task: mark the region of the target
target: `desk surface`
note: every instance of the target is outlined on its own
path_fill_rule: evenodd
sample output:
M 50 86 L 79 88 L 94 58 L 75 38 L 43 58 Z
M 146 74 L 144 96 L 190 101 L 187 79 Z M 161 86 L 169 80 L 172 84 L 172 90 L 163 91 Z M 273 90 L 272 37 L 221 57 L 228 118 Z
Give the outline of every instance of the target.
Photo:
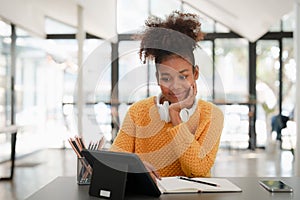
M 271 193 L 266 190 L 257 182 L 263 178 L 257 177 L 240 177 L 238 178 L 227 178 L 231 181 L 240 187 L 244 191 L 240 193 L 209 193 L 187 194 L 166 194 L 162 195 L 158 198 L 154 198 L 145 196 L 127 196 L 126 199 L 131 199 L 135 200 L 146 199 L 150 200 L 154 199 L 167 200 L 194 200 L 198 199 L 215 200 L 258 200 L 273 200 L 300 199 L 300 177 L 291 177 L 279 178 L 286 183 L 294 188 L 294 193 Z M 54 200 L 52 199 L 59 200 L 71 199 L 74 200 L 99 200 L 100 198 L 93 197 L 88 195 L 89 186 L 81 186 L 77 185 L 75 177 L 58 177 L 41 189 L 26 199 L 29 200 Z M 279 179 L 277 178 L 264 178 L 267 179 Z

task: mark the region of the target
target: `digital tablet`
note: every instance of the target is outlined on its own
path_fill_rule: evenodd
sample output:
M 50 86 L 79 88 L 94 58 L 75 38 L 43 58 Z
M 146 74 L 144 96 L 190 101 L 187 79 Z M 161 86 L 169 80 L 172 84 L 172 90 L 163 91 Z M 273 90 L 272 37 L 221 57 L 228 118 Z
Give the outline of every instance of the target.
M 89 192 L 91 196 L 104 197 L 110 199 L 123 199 L 125 193 L 135 193 L 149 196 L 158 197 L 161 195 L 161 192 L 145 167 L 143 163 L 137 155 L 133 153 L 118 152 L 106 151 L 84 150 L 83 149 L 82 153 L 92 167 L 93 171 L 91 183 Z

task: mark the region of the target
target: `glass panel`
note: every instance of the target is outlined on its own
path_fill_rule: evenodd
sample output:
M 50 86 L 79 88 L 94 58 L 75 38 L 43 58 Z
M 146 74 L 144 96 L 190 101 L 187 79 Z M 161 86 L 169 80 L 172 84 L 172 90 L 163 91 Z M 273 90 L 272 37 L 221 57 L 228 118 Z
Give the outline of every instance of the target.
M 138 30 L 144 25 L 145 21 L 147 18 L 149 13 L 148 10 L 148 0 L 118 0 L 117 3 L 117 32 L 120 33 L 134 33 Z
M 294 116 L 294 112 L 296 96 L 296 62 L 294 56 L 293 39 L 289 38 L 287 39 L 283 39 L 283 52 L 282 56 L 283 66 L 283 73 L 282 82 L 283 86 L 282 91 L 282 115 L 288 117 L 284 119 L 290 120 L 286 124 L 287 127 L 281 131 L 282 147 L 284 149 L 291 149 L 295 148 L 295 144 L 296 132 L 292 125 L 296 122 L 293 122 Z
M 49 57 L 48 59 L 52 60 L 54 66 L 55 65 L 59 65 L 63 71 L 63 80 L 62 89 L 63 87 L 62 96 L 62 102 L 65 103 L 73 103 L 74 101 L 75 85 L 77 77 L 77 72 L 78 68 L 77 63 L 77 48 L 78 50 L 77 42 L 75 39 L 67 40 L 62 39 L 56 40 L 51 40 L 49 39 L 45 41 L 45 45 L 47 48 L 47 52 Z
M 11 32 L 11 26 L 0 19 L 0 127 L 4 127 L 11 124 L 11 77 L 11 36 L 10 38 Z M 0 134 L 0 162 L 5 161 L 10 159 L 11 145 L 11 137 L 8 135 Z
M 138 53 L 139 49 L 140 41 L 122 41 L 119 45 L 119 81 L 118 85 L 119 89 L 119 101 L 124 102 L 131 103 L 144 98 L 147 97 L 148 72 L 147 65 L 141 64 Z
M 0 17 L 0 36 L 5 36 L 10 37 L 11 33 L 11 26 L 3 21 L 2 21 Z
M 45 22 L 45 28 L 46 34 L 75 34 L 77 32 L 76 28 L 65 24 L 56 20 L 52 19 L 48 17 L 46 17 Z
M 201 30 L 206 33 L 209 33 L 214 32 L 214 21 L 210 18 L 205 15 L 199 11 L 193 8 L 187 4 L 183 4 L 183 11 L 186 12 L 194 13 L 198 15 L 199 15 L 200 20 L 201 24 Z
M 283 31 L 294 31 L 295 29 L 296 22 L 295 21 L 295 16 L 294 11 L 288 14 L 283 16 L 282 19 L 283 27 Z
M 220 146 L 226 148 L 243 149 L 247 149 L 249 145 L 249 107 L 246 105 L 239 105 L 237 104 L 229 105 L 223 104 L 225 105 L 219 105 L 219 107 L 223 110 L 224 114 L 224 124 L 223 131 L 221 137 Z
M 199 68 L 200 74 L 199 78 L 197 81 L 197 87 L 198 91 L 197 98 L 205 100 L 213 100 L 213 72 L 212 51 L 212 42 L 210 41 L 201 41 L 199 45 L 201 46 L 195 50 L 194 53 L 195 57 L 195 61 Z
M 244 39 L 215 39 L 215 79 L 214 81 L 215 97 L 214 101 L 220 105 L 224 113 L 224 126 L 221 141 L 221 145 L 225 146 L 229 145 L 232 148 L 244 149 L 248 147 L 249 137 L 249 133 L 248 129 L 249 125 L 249 107 L 246 105 L 239 105 L 239 103 L 248 102 L 248 84 L 249 80 L 248 59 L 248 42 Z
M 30 152 L 42 148 L 44 141 L 42 137 L 45 133 L 44 129 L 46 125 L 47 114 L 52 117 L 54 117 L 54 109 L 47 109 L 48 105 L 52 105 L 52 100 L 51 95 L 55 95 L 56 93 L 49 94 L 48 91 L 47 86 L 52 87 L 56 87 L 55 91 L 59 92 L 59 87 L 54 83 L 59 83 L 60 76 L 54 72 L 56 68 L 47 68 L 48 65 L 46 52 L 42 48 L 44 44 L 42 39 L 30 37 L 28 33 L 21 29 L 17 28 L 16 31 L 17 35 L 16 48 L 17 52 L 15 86 L 15 100 L 16 124 L 27 128 L 18 136 L 18 140 L 21 144 L 19 149 L 22 154 Z
M 118 109 L 119 113 L 120 125 L 121 126 L 123 122 L 127 112 L 130 106 L 131 105 L 129 105 L 126 103 L 121 103 L 119 107 L 119 111 Z
M 84 66 L 84 88 L 87 98 L 85 99 L 89 102 L 98 102 L 102 101 L 106 102 L 110 102 L 111 90 L 111 43 L 107 41 L 103 40 L 91 39 L 93 40 L 89 39 L 85 41 L 85 48 L 84 55 L 85 53 Z
M 83 109 L 83 118 L 85 119 L 83 125 L 83 131 L 82 135 L 85 139 L 86 142 L 98 140 L 103 134 L 109 141 L 111 137 L 110 131 L 111 127 L 110 119 L 111 121 L 110 109 L 106 109 L 106 105 L 104 103 L 110 102 L 111 76 L 111 46 L 109 42 L 103 40 L 93 39 L 86 39 L 84 43 L 83 80 L 84 99 L 86 104 Z M 60 40 L 47 40 L 48 49 L 53 48 L 57 49 L 57 54 L 53 53 L 51 55 L 51 59 L 63 69 L 62 98 L 62 104 L 63 122 L 66 127 L 66 135 L 71 134 L 78 134 L 77 127 L 77 115 L 78 111 L 76 106 L 77 98 L 78 81 L 77 78 L 78 71 L 77 60 L 77 40 Z M 91 132 L 101 134 L 90 134 Z
M 63 69 L 63 73 L 62 78 L 63 82 L 61 84 L 62 89 L 61 94 L 61 103 L 62 112 L 61 110 L 62 116 L 62 123 L 65 128 L 63 140 L 60 136 L 61 144 L 65 144 L 65 142 L 67 135 L 73 135 L 78 133 L 77 128 L 77 119 L 75 116 L 76 114 L 74 110 L 75 94 L 76 90 L 77 74 L 78 69 L 77 60 L 77 52 L 78 48 L 76 39 L 66 40 L 46 40 L 48 49 L 57 49 L 58 54 L 55 52 L 50 54 L 52 61 L 53 66 L 59 66 Z M 86 55 L 84 52 L 84 56 Z
M 279 21 L 277 22 L 270 27 L 269 30 L 271 32 L 277 32 L 281 31 L 281 22 Z
M 9 25 L 2 21 L 0 21 L 0 126 L 3 127 L 12 123 L 10 118 L 11 114 L 11 90 L 10 77 L 11 75 L 10 64 L 11 56 L 10 58 L 11 50 L 11 38 L 10 40 L 11 29 L 10 25 Z M 1 143 L 1 137 L 0 139 L 0 145 Z
M 216 68 L 215 75 L 217 82 L 219 79 L 223 82 L 220 84 L 215 82 L 215 96 L 216 100 L 219 100 L 233 102 L 243 102 L 248 101 L 248 79 L 249 75 L 248 66 L 248 44 L 247 40 L 243 39 L 215 39 L 215 64 Z
M 83 128 L 84 132 L 83 134 L 86 139 L 92 141 L 99 140 L 103 136 L 105 137 L 106 141 L 110 141 L 112 138 L 111 132 L 112 128 L 111 123 L 112 118 L 111 113 L 111 106 L 109 105 L 111 98 L 111 46 L 110 42 L 103 40 L 86 40 L 85 47 L 85 55 L 87 55 L 83 65 L 83 86 L 84 96 L 86 101 L 86 105 L 83 112 L 84 117 L 84 121 Z M 96 134 L 90 134 L 92 133 L 98 133 Z
M 150 13 L 155 16 L 162 18 L 165 18 L 165 16 L 170 14 L 172 11 L 176 10 L 180 10 L 180 8 L 181 2 L 178 0 L 170 0 L 166 1 L 156 0 L 150 0 L 151 7 L 150 8 Z
M 28 32 L 23 29 L 19 28 L 16 28 L 16 35 L 19 37 L 29 37 L 30 35 Z
M 77 49 L 78 51 L 77 41 L 74 39 L 68 40 L 61 39 L 57 40 L 45 40 L 45 46 L 47 47 L 48 59 L 48 67 L 61 69 L 60 74 L 61 77 L 58 83 L 60 89 L 59 90 L 60 95 L 52 98 L 56 102 L 56 115 L 61 116 L 46 120 L 49 124 L 55 124 L 56 128 L 60 130 L 60 134 L 54 134 L 58 132 L 56 131 L 49 137 L 49 141 L 50 141 L 48 145 L 54 147 L 60 145 L 68 145 L 66 140 L 69 135 L 73 135 L 78 133 L 77 128 L 77 119 L 74 107 L 76 87 L 78 66 L 77 65 Z M 53 88 L 50 87 L 50 93 Z
M 74 94 L 76 90 L 77 74 L 78 69 L 77 62 L 77 40 L 44 40 L 28 36 L 26 37 L 20 36 L 17 41 L 17 53 L 16 86 L 16 121 L 18 125 L 22 125 L 27 127 L 18 140 L 27 144 L 23 145 L 22 154 L 37 148 L 48 147 L 62 147 L 69 134 L 77 134 L 77 128 L 74 107 Z M 97 46 L 101 46 L 101 40 L 90 40 L 85 42 L 84 51 L 84 58 L 87 59 L 87 55 L 91 53 Z M 100 54 L 101 62 L 96 63 L 101 65 L 110 63 L 110 57 L 111 51 L 110 46 L 104 45 L 102 49 L 107 49 L 104 55 Z M 94 109 L 94 105 L 88 108 L 93 114 L 87 113 L 91 121 L 96 122 L 97 117 L 94 110 L 100 107 L 98 104 Z M 17 30 L 23 35 L 28 34 L 22 30 Z M 108 93 L 106 99 L 109 99 L 110 93 Z M 105 120 L 111 120 L 108 116 Z M 103 124 L 94 123 L 98 126 Z M 110 126 L 110 122 L 105 122 Z M 106 131 L 106 126 L 102 128 Z M 47 143 L 44 142 L 46 137 Z M 33 140 L 35 144 L 31 144 Z
M 257 79 L 256 83 L 257 103 L 257 109 L 256 124 L 257 142 L 264 142 L 260 140 L 259 141 L 259 137 L 270 138 L 271 128 L 271 120 L 272 116 L 277 115 L 279 110 L 278 106 L 279 84 L 279 79 L 278 81 L 279 73 L 279 50 L 280 52 L 278 41 L 272 40 L 261 40 L 257 42 L 257 47 L 256 51 L 257 55 Z
M 153 63 L 149 63 L 148 70 L 149 68 L 149 96 L 157 96 L 161 91 L 159 86 L 158 85 L 156 77 L 156 68 L 154 62 Z
M 225 26 L 219 23 L 216 23 L 216 32 L 222 33 L 226 33 L 230 32 L 229 28 L 228 28 Z
M 282 105 L 282 109 L 283 115 L 288 116 L 293 112 L 295 104 L 296 96 L 295 91 L 296 93 L 296 62 L 294 56 L 293 41 L 294 40 L 290 38 L 288 39 L 283 39 L 283 52 L 282 56 L 283 66 L 283 74 L 282 81 L 283 85 L 282 92 L 283 92 L 282 97 L 283 98 Z

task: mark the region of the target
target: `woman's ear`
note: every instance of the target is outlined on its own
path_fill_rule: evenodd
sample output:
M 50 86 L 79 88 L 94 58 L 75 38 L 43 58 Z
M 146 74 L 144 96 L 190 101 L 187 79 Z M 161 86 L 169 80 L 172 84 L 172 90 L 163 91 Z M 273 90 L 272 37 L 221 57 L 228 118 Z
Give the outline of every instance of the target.
M 157 84 L 160 85 L 159 80 L 159 76 L 158 71 L 156 71 L 155 76 L 156 76 Z
M 199 69 L 198 65 L 195 65 L 194 68 L 194 80 L 197 80 L 199 76 Z

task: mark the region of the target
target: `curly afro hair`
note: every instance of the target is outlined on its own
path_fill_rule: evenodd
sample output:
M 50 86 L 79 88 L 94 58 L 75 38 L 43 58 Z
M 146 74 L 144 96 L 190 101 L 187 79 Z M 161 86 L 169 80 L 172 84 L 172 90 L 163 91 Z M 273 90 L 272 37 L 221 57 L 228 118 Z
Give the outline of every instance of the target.
M 140 37 L 141 41 L 139 54 L 141 59 L 143 63 L 146 63 L 146 60 L 154 60 L 155 63 L 160 63 L 165 60 L 172 56 L 179 56 L 189 61 L 193 65 L 195 64 L 193 52 L 197 46 L 197 42 L 203 39 L 204 35 L 201 31 L 201 24 L 198 19 L 197 15 L 189 13 L 183 13 L 178 11 L 174 11 L 164 20 L 158 17 L 150 16 L 145 23 L 146 27 L 143 33 Z

